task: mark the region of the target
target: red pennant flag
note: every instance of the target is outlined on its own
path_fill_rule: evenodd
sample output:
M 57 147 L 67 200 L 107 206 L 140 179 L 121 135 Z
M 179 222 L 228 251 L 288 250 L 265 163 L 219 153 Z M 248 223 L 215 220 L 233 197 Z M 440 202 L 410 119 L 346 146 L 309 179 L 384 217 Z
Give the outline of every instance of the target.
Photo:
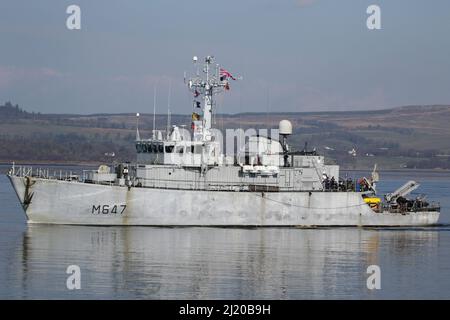
M 220 68 L 220 75 L 221 79 L 226 80 L 227 78 L 231 78 L 232 80 L 236 80 L 236 78 L 232 76 L 232 74 L 226 70 L 222 68 Z

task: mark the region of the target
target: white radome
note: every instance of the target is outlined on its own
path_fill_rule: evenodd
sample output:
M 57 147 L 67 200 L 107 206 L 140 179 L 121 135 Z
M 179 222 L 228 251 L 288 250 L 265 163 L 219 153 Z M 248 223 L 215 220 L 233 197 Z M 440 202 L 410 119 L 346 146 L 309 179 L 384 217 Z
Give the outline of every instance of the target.
M 279 124 L 279 133 L 282 135 L 291 135 L 293 131 L 292 124 L 289 120 L 281 120 Z

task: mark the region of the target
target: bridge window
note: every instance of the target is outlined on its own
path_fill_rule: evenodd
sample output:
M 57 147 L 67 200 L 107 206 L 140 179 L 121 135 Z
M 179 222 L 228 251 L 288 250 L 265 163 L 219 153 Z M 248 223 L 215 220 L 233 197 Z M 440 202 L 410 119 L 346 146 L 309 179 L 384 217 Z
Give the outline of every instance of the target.
M 172 153 L 174 148 L 174 146 L 165 146 L 165 152 L 168 153 Z
M 184 152 L 184 147 L 182 146 L 178 146 L 176 149 L 176 153 L 178 153 L 183 154 Z
M 142 145 L 140 144 L 136 144 L 136 149 L 137 153 L 142 153 Z

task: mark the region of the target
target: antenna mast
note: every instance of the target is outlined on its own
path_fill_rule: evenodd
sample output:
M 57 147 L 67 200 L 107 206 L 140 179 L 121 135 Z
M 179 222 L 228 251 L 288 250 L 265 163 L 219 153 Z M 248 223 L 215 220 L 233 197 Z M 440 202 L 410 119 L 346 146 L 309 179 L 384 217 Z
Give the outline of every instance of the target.
M 168 100 L 168 110 L 167 127 L 167 139 L 171 138 L 170 137 L 170 133 L 171 119 L 170 107 L 171 89 L 171 82 L 169 82 Z
M 139 118 L 140 114 L 138 113 L 136 113 L 136 141 L 139 141 L 140 140 L 139 125 Z
M 234 80 L 236 79 L 227 72 L 222 76 L 222 70 L 217 63 L 214 67 L 214 56 L 206 56 L 203 69 L 204 76 L 203 77 L 198 73 L 188 81 L 188 87 L 191 92 L 194 93 L 194 97 L 202 95 L 203 99 L 202 119 L 201 124 L 197 129 L 202 141 L 207 141 L 211 140 L 211 134 L 210 130 L 212 125 L 213 99 L 214 95 L 229 89 L 229 85 L 228 78 L 230 77 Z M 194 55 L 193 60 L 195 65 L 199 59 Z M 213 71 L 215 66 L 215 72 Z
M 152 138 L 153 140 L 156 139 L 156 132 L 155 121 L 156 123 L 155 119 L 156 115 L 155 117 L 156 107 L 156 86 L 154 86 L 154 96 L 153 113 L 153 125 Z

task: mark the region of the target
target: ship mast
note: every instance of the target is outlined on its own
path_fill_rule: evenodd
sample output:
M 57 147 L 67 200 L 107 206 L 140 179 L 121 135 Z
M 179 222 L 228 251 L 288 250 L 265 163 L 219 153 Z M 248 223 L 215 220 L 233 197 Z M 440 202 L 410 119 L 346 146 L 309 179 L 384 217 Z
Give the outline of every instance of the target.
M 218 64 L 215 65 L 215 72 L 213 71 L 214 57 L 208 55 L 205 59 L 203 71 L 205 77 L 201 77 L 199 73 L 198 73 L 188 81 L 188 89 L 194 94 L 194 104 L 200 103 L 195 98 L 203 96 L 203 104 L 201 125 L 196 127 L 198 134 L 202 141 L 207 141 L 211 140 L 211 133 L 213 105 L 213 96 L 229 88 L 228 77 L 221 77 L 219 71 L 220 69 Z M 195 65 L 197 62 L 198 58 L 194 55 L 193 60 Z M 200 121 L 193 121 L 193 129 L 196 123 Z M 193 120 L 195 115 L 195 111 L 193 115 Z
M 210 83 L 210 79 L 209 75 L 210 69 L 210 65 L 213 61 L 213 57 L 209 56 L 205 58 L 205 65 L 206 81 L 204 85 L 205 90 L 204 97 L 203 119 L 203 123 L 204 133 L 207 133 L 211 127 L 212 111 L 212 100 L 213 96 L 214 82 Z

